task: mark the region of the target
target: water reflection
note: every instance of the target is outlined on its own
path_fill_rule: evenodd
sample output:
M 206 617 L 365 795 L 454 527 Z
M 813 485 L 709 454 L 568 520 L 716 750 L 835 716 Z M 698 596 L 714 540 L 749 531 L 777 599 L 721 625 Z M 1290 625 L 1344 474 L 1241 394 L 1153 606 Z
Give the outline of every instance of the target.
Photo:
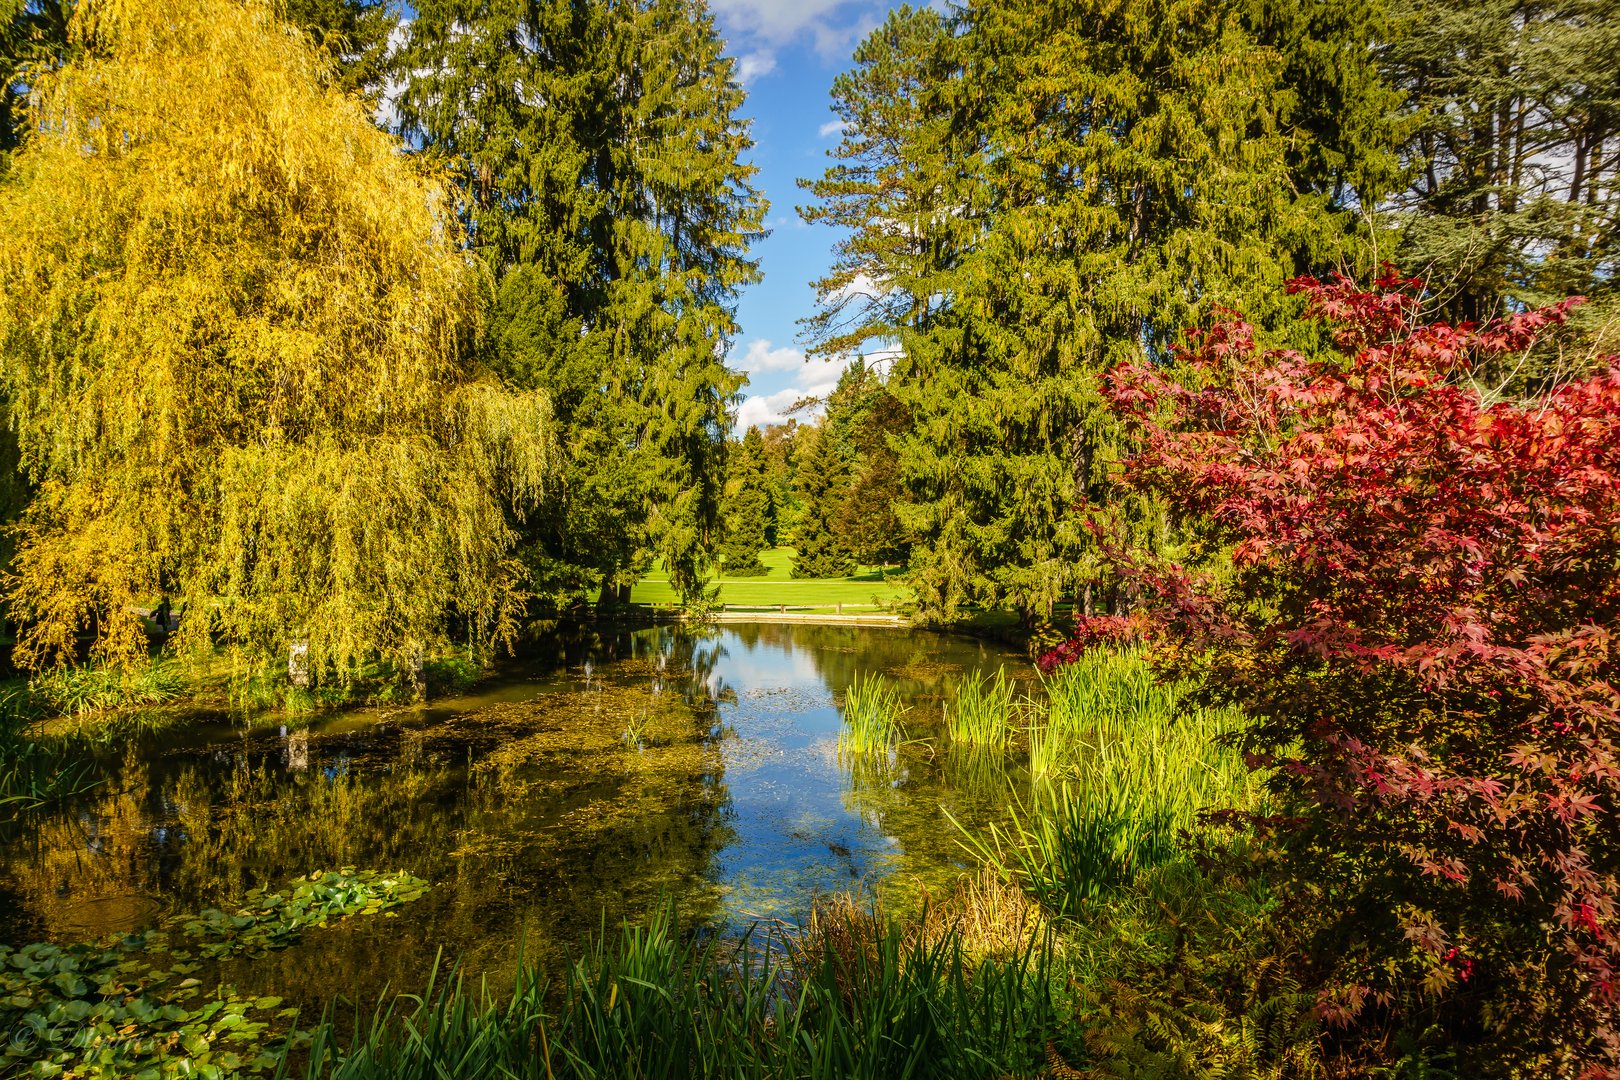
M 814 892 L 863 886 L 900 897 L 956 874 L 966 858 L 941 808 L 969 824 L 1000 814 L 1007 800 L 1007 761 L 947 753 L 926 726 L 957 680 L 1016 660 L 978 644 L 929 634 L 845 627 L 738 625 L 697 637 L 664 627 L 623 634 L 584 634 L 547 641 L 543 661 L 514 669 L 476 694 L 406 711 L 361 711 L 303 727 L 239 726 L 223 717 L 139 737 L 107 763 L 113 782 L 79 803 L 28 814 L 0 831 L 0 939 L 77 941 L 145 927 L 168 912 L 196 910 L 313 870 L 345 866 L 410 871 L 434 882 L 434 890 L 390 920 L 356 920 L 309 936 L 305 943 L 231 973 L 240 988 L 313 1005 L 337 993 L 371 999 L 384 987 L 419 986 L 439 949 L 474 971 L 508 966 L 520 936 L 531 953 L 560 955 L 603 920 L 639 916 L 669 895 L 688 919 L 723 926 L 801 912 Z M 915 740 L 884 761 L 839 762 L 835 698 L 863 671 L 895 679 L 919 724 Z

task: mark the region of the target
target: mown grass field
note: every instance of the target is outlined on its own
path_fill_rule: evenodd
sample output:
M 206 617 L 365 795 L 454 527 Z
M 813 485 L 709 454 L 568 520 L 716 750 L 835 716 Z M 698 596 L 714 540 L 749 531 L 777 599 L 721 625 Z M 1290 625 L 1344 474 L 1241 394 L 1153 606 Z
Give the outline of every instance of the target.
M 905 598 L 906 592 L 898 583 L 899 567 L 862 567 L 855 576 L 833 579 L 793 579 L 790 575 L 794 548 L 780 547 L 762 552 L 761 559 L 770 570 L 765 576 L 746 578 L 718 577 L 720 602 L 729 606 L 767 608 L 786 604 L 790 609 L 815 613 L 834 611 L 837 605 L 856 606 L 856 610 L 874 611 Z M 677 597 L 661 567 L 655 567 L 651 574 L 636 585 L 632 592 L 632 602 L 653 605 L 669 605 L 677 602 Z

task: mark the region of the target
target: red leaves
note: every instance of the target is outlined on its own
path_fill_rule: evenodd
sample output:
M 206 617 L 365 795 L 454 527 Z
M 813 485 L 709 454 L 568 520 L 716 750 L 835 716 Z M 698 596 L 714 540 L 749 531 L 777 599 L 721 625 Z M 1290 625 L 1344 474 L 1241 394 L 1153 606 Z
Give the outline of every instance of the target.
M 1595 375 L 1558 386 L 1531 401 L 1486 403 L 1467 380 L 1468 373 L 1532 350 L 1539 335 L 1566 321 L 1578 298 L 1478 327 L 1421 322 L 1422 284 L 1388 272 L 1367 292 L 1345 277 L 1289 283 L 1330 326 L 1337 349 L 1315 356 L 1258 349 L 1252 328 L 1234 318 L 1190 335 L 1176 370 L 1144 363 L 1119 367 L 1106 380 L 1104 395 L 1132 429 L 1139 449 L 1124 462 L 1123 484 L 1164 501 L 1179 521 L 1229 550 L 1235 570 L 1222 579 L 1118 550 L 1117 567 L 1141 587 L 1162 630 L 1209 654 L 1212 691 L 1246 704 L 1258 720 L 1250 752 L 1275 766 L 1279 791 L 1312 818 L 1314 855 L 1413 873 L 1390 897 L 1417 898 L 1458 934 L 1500 938 L 1478 957 L 1547 946 L 1542 926 L 1565 926 L 1561 954 L 1575 960 L 1589 1002 L 1611 987 L 1620 952 L 1604 927 L 1620 894 L 1620 652 L 1612 642 L 1620 600 L 1620 357 Z M 1323 1009 L 1341 1020 L 1360 1010 L 1359 977 Z M 1088 620 L 1076 641 L 1118 640 L 1125 623 Z M 1478 975 L 1471 960 L 1434 985 Z
M 1060 665 L 1071 662 L 1087 649 L 1100 645 L 1120 646 L 1144 641 L 1152 636 L 1153 623 L 1143 612 L 1128 616 L 1079 616 L 1076 620 L 1076 630 L 1070 640 L 1037 658 L 1038 669 L 1047 673 Z

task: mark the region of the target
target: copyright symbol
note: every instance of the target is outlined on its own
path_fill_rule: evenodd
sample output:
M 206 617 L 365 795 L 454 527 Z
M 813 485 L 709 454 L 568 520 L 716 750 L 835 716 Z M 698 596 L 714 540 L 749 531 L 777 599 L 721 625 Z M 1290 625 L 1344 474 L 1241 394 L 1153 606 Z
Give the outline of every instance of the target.
M 6 1045 L 8 1056 L 18 1057 L 30 1054 L 40 1045 L 40 1034 L 35 1026 L 25 1021 L 11 1032 L 7 1038 Z

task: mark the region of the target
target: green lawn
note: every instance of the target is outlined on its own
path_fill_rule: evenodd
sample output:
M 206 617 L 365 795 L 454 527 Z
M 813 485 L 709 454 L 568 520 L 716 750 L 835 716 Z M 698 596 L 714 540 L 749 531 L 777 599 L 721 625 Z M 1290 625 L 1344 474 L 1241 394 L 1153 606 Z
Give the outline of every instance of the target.
M 768 607 L 786 604 L 792 609 L 833 609 L 837 604 L 869 606 L 861 610 L 876 610 L 869 605 L 883 605 L 905 598 L 905 589 L 890 580 L 899 574 L 898 567 L 863 567 L 855 576 L 835 579 L 791 579 L 790 570 L 794 549 L 782 547 L 763 551 L 761 559 L 769 569 L 768 575 L 749 578 L 718 578 L 720 603 L 743 607 Z M 633 602 L 654 605 L 668 605 L 677 602 L 677 598 L 661 567 L 655 567 L 650 575 L 634 587 L 631 598 Z

